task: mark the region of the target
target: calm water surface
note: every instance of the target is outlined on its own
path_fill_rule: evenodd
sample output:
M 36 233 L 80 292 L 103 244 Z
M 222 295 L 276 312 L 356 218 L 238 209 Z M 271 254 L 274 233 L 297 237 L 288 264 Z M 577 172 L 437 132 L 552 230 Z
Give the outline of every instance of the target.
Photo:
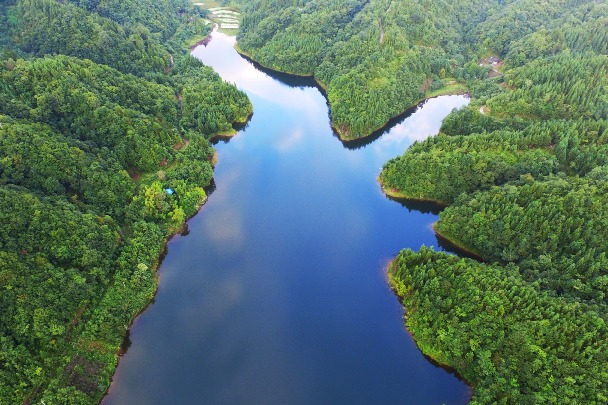
M 264 73 L 233 51 L 234 38 L 217 33 L 209 45 L 197 48 L 193 54 L 249 94 L 255 112 L 248 126 L 227 143 L 218 143 L 219 162 L 215 172 L 216 188 L 199 214 L 189 221 L 189 235 L 173 237 L 159 272 L 160 285 L 155 302 L 135 322 L 131 329 L 131 347 L 121 360 L 104 405 L 129 404 L 466 404 L 468 388 L 457 378 L 426 360 L 404 328 L 402 307 L 387 285 L 384 266 L 401 248 L 439 245 L 430 225 L 437 220 L 437 212 L 424 204 L 403 205 L 384 197 L 376 180 L 383 162 L 402 153 L 411 143 L 437 133 L 442 119 L 453 109 L 469 102 L 464 96 L 448 96 L 430 100 L 374 141 L 358 148 L 346 147 L 331 133 L 325 97 L 305 80 L 286 79 Z

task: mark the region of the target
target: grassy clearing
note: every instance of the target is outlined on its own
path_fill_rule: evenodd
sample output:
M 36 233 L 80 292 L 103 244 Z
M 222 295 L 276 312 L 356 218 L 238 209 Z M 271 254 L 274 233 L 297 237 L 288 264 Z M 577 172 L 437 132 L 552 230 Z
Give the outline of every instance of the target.
M 196 35 L 194 36 L 188 40 L 187 44 L 188 48 L 190 48 L 198 44 L 206 38 L 206 36 L 202 35 Z
M 468 89 L 465 84 L 456 82 L 450 82 L 445 86 L 439 89 L 426 93 L 425 98 L 430 98 L 439 96 L 443 95 L 460 94 L 467 93 Z
M 238 33 L 238 28 L 236 29 L 220 28 L 219 31 L 229 36 L 236 36 Z

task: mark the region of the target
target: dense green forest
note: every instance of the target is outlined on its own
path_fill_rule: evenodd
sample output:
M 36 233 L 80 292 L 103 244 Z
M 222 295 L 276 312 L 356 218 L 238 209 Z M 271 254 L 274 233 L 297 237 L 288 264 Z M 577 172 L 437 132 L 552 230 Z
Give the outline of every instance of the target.
M 387 195 L 433 201 L 446 205 L 435 228 L 442 235 L 485 260 L 481 263 L 425 248 L 418 252 L 402 251 L 389 268 L 390 280 L 406 307 L 406 322 L 423 352 L 460 373 L 473 387 L 472 404 L 564 403 L 599 404 L 608 403 L 608 352 L 606 323 L 608 319 L 607 207 L 608 201 L 608 4 L 589 0 L 425 1 L 254 0 L 240 3 L 244 13 L 239 48 L 267 67 L 314 77 L 327 90 L 333 125 L 344 140 L 365 136 L 418 101 L 429 96 L 468 89 L 472 103 L 446 117 L 439 135 L 418 143 L 385 165 L 379 179 Z
M 406 323 L 424 353 L 454 369 L 473 386 L 472 404 L 564 403 L 599 404 L 608 403 L 608 272 L 607 251 L 608 131 L 608 4 L 590 0 L 415 0 L 236 0 L 243 13 L 239 49 L 269 68 L 315 77 L 327 91 L 333 125 L 344 140 L 365 136 L 425 97 L 469 89 L 471 105 L 452 113 L 444 122 L 439 136 L 418 143 L 385 165 L 379 179 L 388 194 L 445 203 L 436 231 L 484 259 L 483 263 L 427 249 L 401 252 L 389 268 L 390 278 L 406 309 Z M 184 48 L 189 37 L 206 34 L 201 12 L 185 0 L 68 0 L 0 0 L 0 271 L 0 403 L 97 403 L 109 383 L 124 332 L 135 315 L 148 303 L 157 287 L 154 272 L 166 240 L 206 199 L 204 188 L 212 179 L 210 136 L 232 130 L 232 123 L 248 118 L 252 110 L 246 96 L 188 55 Z
M 538 57 L 551 55 L 569 49 L 579 55 L 589 52 L 605 55 L 608 39 L 605 28 L 605 4 L 588 1 L 570 2 L 554 0 L 541 4 L 535 1 L 502 1 L 456 0 L 423 1 L 351 0 L 347 1 L 323 0 L 307 1 L 256 0 L 239 2 L 244 12 L 242 27 L 238 37 L 240 49 L 262 64 L 274 69 L 305 75 L 312 75 L 327 90 L 333 125 L 344 140 L 365 136 L 425 97 L 442 93 L 458 92 L 477 79 L 496 74 L 493 64 L 479 63 L 481 57 L 496 54 L 507 57 L 509 66 L 518 66 Z
M 605 404 L 608 400 L 606 389 L 608 353 L 608 328 L 604 318 L 586 304 L 552 296 L 536 283 L 522 280 L 521 269 L 515 265 L 483 264 L 423 247 L 419 252 L 403 250 L 391 265 L 390 270 L 395 289 L 402 298 L 407 311 L 407 325 L 423 351 L 439 362 L 455 368 L 473 386 L 474 394 L 471 404 Z
M 187 218 L 195 213 L 206 199 L 205 187 L 211 183 L 213 150 L 208 140 L 216 134 L 233 132 L 232 123 L 245 121 L 253 110 L 247 97 L 188 54 L 187 41 L 193 36 L 207 33 L 199 13 L 188 1 L 90 1 L 19 0 L 0 2 L 0 251 L 0 403 L 98 403 L 109 383 L 125 332 L 134 316 L 148 304 L 156 289 L 155 270 L 168 236 L 180 230 Z

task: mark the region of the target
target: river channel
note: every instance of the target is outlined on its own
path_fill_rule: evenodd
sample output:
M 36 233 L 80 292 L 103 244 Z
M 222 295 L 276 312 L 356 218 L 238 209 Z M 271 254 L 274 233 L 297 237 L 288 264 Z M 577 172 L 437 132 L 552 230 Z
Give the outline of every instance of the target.
M 209 45 L 197 47 L 192 54 L 247 93 L 255 110 L 249 124 L 230 140 L 216 145 L 219 160 L 214 175 L 216 187 L 201 211 L 188 222 L 188 233 L 172 238 L 159 272 L 159 288 L 153 304 L 135 321 L 130 330 L 131 346 L 121 359 L 104 404 L 467 404 L 470 389 L 461 381 L 423 356 L 404 327 L 402 307 L 386 282 L 385 267 L 401 248 L 417 249 L 422 245 L 441 247 L 430 225 L 438 219 L 436 208 L 427 204 L 394 202 L 383 195 L 376 179 L 384 162 L 401 154 L 415 141 L 436 134 L 444 117 L 454 108 L 468 104 L 466 96 L 445 96 L 429 100 L 373 140 L 356 145 L 345 145 L 332 133 L 325 96 L 310 81 L 264 72 L 233 51 L 234 38 L 215 32 Z

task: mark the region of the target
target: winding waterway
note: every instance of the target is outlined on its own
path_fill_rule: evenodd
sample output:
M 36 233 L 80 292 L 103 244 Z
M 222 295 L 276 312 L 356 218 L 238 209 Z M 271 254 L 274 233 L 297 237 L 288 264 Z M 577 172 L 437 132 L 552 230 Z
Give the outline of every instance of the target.
M 418 203 L 401 204 L 384 197 L 376 180 L 383 162 L 400 154 L 415 141 L 437 133 L 442 119 L 454 108 L 467 104 L 465 96 L 445 96 L 428 101 L 372 142 L 345 147 L 331 132 L 326 99 L 309 80 L 269 75 L 233 51 L 234 38 L 215 32 L 211 42 L 194 50 L 193 54 L 248 94 L 255 111 L 250 123 L 228 142 L 216 144 L 219 158 L 215 173 L 216 188 L 201 212 L 188 222 L 189 234 L 173 237 L 159 271 L 160 285 L 154 302 L 134 323 L 129 334 L 132 344 L 121 360 L 103 405 L 126 404 L 466 404 L 470 395 L 464 382 L 424 358 L 403 326 L 403 310 L 386 283 L 385 265 L 401 248 L 439 244 L 430 226 L 438 218 L 434 207 Z

